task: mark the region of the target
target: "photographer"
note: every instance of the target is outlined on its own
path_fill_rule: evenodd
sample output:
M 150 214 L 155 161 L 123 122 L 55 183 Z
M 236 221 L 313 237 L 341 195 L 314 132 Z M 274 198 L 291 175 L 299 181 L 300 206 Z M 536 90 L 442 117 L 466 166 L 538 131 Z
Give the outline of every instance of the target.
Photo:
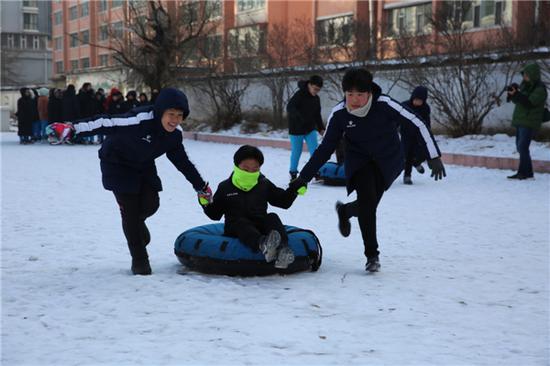
M 513 179 L 524 180 L 534 177 L 532 163 L 529 150 L 529 146 L 535 133 L 540 127 L 543 121 L 544 107 L 547 97 L 546 87 L 541 81 L 540 67 L 537 64 L 533 63 L 525 66 L 521 72 L 523 79 L 520 85 L 512 84 L 507 88 L 508 100 L 513 102 L 515 106 L 512 118 L 512 124 L 516 129 L 516 147 L 520 157 L 519 167 L 517 173 L 506 178 Z

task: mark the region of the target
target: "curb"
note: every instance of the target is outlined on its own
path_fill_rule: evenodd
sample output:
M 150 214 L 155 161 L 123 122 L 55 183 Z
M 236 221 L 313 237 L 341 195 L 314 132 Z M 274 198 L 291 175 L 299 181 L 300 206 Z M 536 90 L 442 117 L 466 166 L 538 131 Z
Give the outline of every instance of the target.
M 223 135 L 208 133 L 203 133 L 184 131 L 183 134 L 185 139 L 208 142 L 224 143 L 241 145 L 246 144 L 261 147 L 267 147 L 282 148 L 290 150 L 290 142 L 285 139 L 273 139 Z M 447 164 L 474 167 L 483 167 L 491 169 L 495 169 L 516 170 L 519 164 L 519 160 L 514 158 L 495 157 L 448 153 L 442 153 L 442 161 Z M 538 160 L 532 160 L 534 172 L 541 173 L 550 173 L 550 161 Z M 304 151 L 308 150 L 304 145 Z

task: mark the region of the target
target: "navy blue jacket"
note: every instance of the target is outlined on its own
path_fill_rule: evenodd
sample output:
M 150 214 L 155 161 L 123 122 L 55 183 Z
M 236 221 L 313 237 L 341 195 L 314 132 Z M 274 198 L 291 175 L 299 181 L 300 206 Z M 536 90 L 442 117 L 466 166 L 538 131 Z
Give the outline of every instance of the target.
M 427 88 L 422 86 L 418 86 L 413 91 L 409 100 L 402 102 L 403 106 L 418 116 L 424 121 L 428 128 L 431 128 L 431 117 L 430 119 L 431 110 L 428 104 L 427 105 L 428 92 Z M 424 152 L 421 146 L 422 142 L 417 133 L 417 129 L 409 124 L 401 125 L 401 135 L 405 154 L 412 153 L 418 162 L 425 160 Z M 413 99 L 420 99 L 424 102 L 421 106 L 417 107 L 413 105 Z
M 300 173 L 300 177 L 308 182 L 333 153 L 340 139 L 344 136 L 345 142 L 345 169 L 348 193 L 352 192 L 355 188 L 350 185 L 352 176 L 370 161 L 374 161 L 384 176 L 385 190 L 390 187 L 393 182 L 401 173 L 404 167 L 404 156 L 398 132 L 399 125 L 409 124 L 417 130 L 421 137 L 423 148 L 430 159 L 440 157 L 439 149 L 431 132 L 419 118 L 388 96 L 380 93 L 379 86 L 372 96 L 373 100 L 370 110 L 365 117 L 357 117 L 347 112 L 344 101 L 334 107 L 328 121 L 327 128 L 322 142 Z
M 105 189 L 119 193 L 138 193 L 144 180 L 148 182 L 155 190 L 162 191 L 161 181 L 157 174 L 155 159 L 165 154 L 168 158 L 193 186 L 196 191 L 201 190 L 206 184 L 193 164 L 189 159 L 182 143 L 183 136 L 180 128 L 168 133 L 161 124 L 161 117 L 166 109 L 173 108 L 183 110 L 186 117 L 189 112 L 186 97 L 180 90 L 168 88 L 161 92 L 154 106 L 138 107 L 124 114 L 114 115 L 99 115 L 92 118 L 77 121 L 74 125 L 77 134 L 84 136 L 99 134 L 108 135 L 99 151 L 103 185 Z

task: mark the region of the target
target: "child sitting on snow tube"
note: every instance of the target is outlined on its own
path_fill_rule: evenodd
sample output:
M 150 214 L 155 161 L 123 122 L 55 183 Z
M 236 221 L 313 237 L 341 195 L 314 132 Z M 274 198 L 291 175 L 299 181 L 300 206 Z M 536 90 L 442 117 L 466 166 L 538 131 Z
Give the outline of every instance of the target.
M 213 220 L 219 220 L 225 215 L 224 235 L 237 238 L 247 246 L 256 251 L 259 249 L 263 254 L 267 263 L 275 261 L 275 268 L 286 269 L 294 260 L 295 256 L 292 250 L 288 245 L 288 236 L 284 226 L 276 213 L 267 213 L 268 204 L 285 209 L 289 208 L 297 197 L 296 192 L 289 190 L 284 190 L 276 186 L 260 173 L 260 168 L 264 161 L 263 153 L 255 146 L 245 145 L 239 148 L 234 156 L 234 170 L 230 177 L 220 183 L 214 195 L 212 203 L 202 202 L 205 214 Z

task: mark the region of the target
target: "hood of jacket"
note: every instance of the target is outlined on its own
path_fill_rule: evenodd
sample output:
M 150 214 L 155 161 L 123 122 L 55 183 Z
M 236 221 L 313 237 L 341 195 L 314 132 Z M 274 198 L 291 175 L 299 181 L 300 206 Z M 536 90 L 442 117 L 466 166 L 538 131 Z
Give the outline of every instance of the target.
M 163 88 L 160 93 L 156 99 L 154 105 L 154 115 L 156 120 L 160 121 L 163 114 L 166 110 L 171 108 L 176 109 L 183 111 L 183 117 L 184 119 L 188 116 L 190 112 L 186 95 L 181 91 L 177 89 L 173 88 Z
M 523 75 L 524 74 L 528 75 L 529 79 L 531 83 L 535 83 L 539 81 L 541 78 L 541 74 L 539 65 L 535 63 L 531 63 L 524 66 L 521 71 Z
M 49 90 L 47 88 L 43 87 L 43 88 L 38 89 L 38 95 L 41 96 L 48 96 L 49 94 Z

